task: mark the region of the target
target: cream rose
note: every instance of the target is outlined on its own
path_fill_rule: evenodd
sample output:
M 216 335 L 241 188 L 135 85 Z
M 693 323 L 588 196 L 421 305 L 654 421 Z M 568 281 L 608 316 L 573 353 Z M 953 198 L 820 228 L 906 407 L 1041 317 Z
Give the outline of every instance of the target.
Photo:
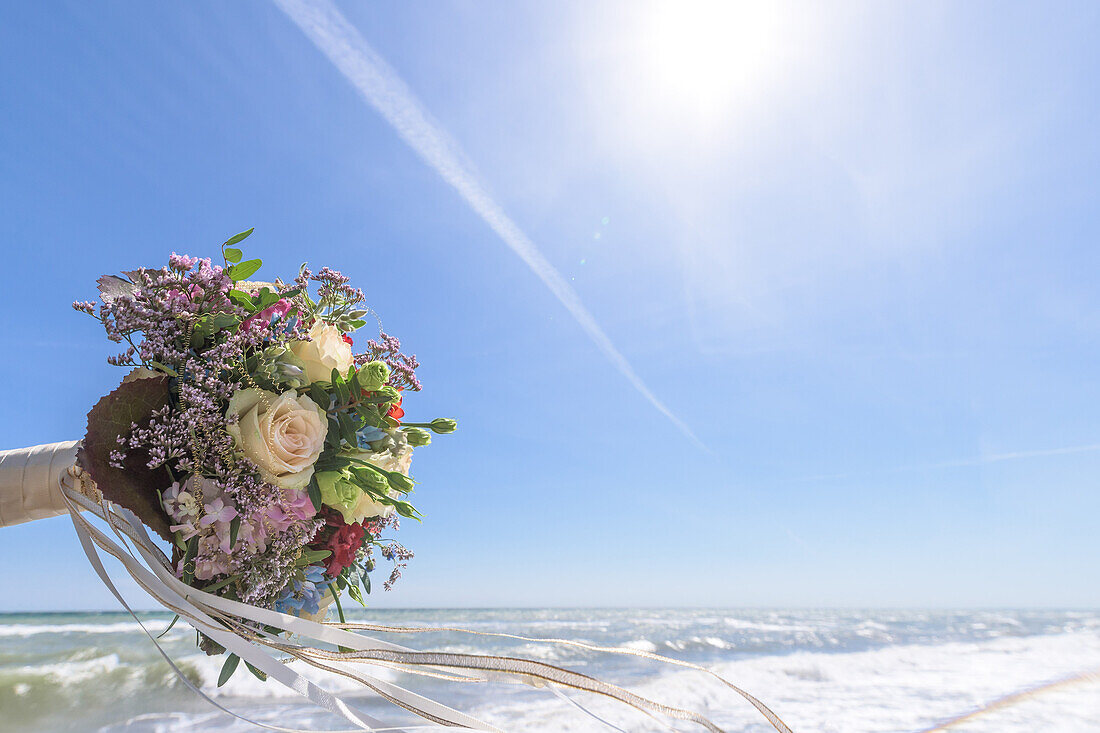
M 264 481 L 289 489 L 302 489 L 309 483 L 314 471 L 314 464 L 323 449 L 327 433 L 327 416 L 308 396 L 298 396 L 294 390 L 278 395 L 255 387 L 238 391 L 231 399 L 227 416 L 237 420 L 227 427 L 241 451 L 259 468 Z
M 353 356 L 350 345 L 345 342 L 340 331 L 333 326 L 317 321 L 309 331 L 310 341 L 296 341 L 290 347 L 292 352 L 304 362 L 309 382 L 330 381 L 332 369 L 336 369 L 344 376 L 353 365 Z

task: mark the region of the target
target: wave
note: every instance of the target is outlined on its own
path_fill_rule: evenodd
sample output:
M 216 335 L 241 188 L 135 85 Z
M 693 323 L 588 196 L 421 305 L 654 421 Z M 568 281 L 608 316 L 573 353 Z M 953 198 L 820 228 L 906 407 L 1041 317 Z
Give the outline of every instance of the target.
M 135 622 L 118 622 L 105 624 L 85 623 L 57 624 L 12 624 L 0 625 L 0 637 L 25 637 L 43 634 L 143 634 L 141 626 Z M 168 626 L 167 622 L 158 621 L 145 622 L 145 628 L 154 635 L 159 634 Z

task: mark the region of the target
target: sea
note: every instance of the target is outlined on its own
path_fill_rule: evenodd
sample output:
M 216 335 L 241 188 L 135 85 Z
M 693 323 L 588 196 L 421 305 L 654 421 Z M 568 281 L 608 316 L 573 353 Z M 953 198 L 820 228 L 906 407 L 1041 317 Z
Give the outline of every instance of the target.
M 1009 733 L 1100 731 L 1100 610 L 518 609 L 364 610 L 349 615 L 361 620 L 386 625 L 450 626 L 542 638 L 566 638 L 596 645 L 651 652 L 708 667 L 765 702 L 793 731 L 860 732 L 952 730 Z M 0 731 L 144 733 L 158 731 L 251 731 L 257 728 L 216 709 L 177 677 L 132 616 L 121 612 L 0 614 Z M 633 656 L 601 653 L 556 645 L 441 632 L 389 637 L 395 642 L 415 648 L 527 657 L 599 678 L 663 703 L 701 712 L 724 731 L 765 732 L 773 727 L 743 699 L 708 674 Z M 692 723 L 657 720 L 583 693 L 570 692 L 565 700 L 544 689 L 493 683 L 460 683 L 376 669 L 375 674 L 474 715 L 507 731 L 705 731 Z M 315 731 L 346 730 L 348 725 L 273 681 L 262 682 L 241 667 L 225 686 L 217 687 L 222 660 L 196 650 L 194 632 L 181 621 L 159 641 L 187 677 L 212 700 L 242 716 L 269 725 Z M 416 719 L 347 680 L 302 672 L 375 718 L 408 731 L 418 730 Z M 154 636 L 166 630 L 169 614 L 138 614 Z

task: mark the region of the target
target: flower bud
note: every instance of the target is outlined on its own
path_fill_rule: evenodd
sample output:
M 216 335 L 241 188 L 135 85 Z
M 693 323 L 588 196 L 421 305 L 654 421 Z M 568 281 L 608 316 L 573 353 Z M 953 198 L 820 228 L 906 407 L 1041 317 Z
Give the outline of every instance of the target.
M 375 471 L 369 469 L 358 472 L 357 477 L 361 484 L 380 493 L 384 494 L 389 489 L 389 483 L 386 477 Z
M 431 440 L 431 435 L 429 432 L 419 428 L 407 428 L 402 431 L 409 445 L 413 447 L 418 447 L 430 444 Z
M 358 378 L 360 384 L 365 391 L 380 391 L 389 379 L 390 375 L 390 369 L 384 362 L 375 360 L 368 363 L 360 368 Z
M 389 485 L 396 490 L 405 493 L 412 491 L 415 485 L 412 479 L 398 472 L 395 471 L 388 473 Z
M 454 432 L 457 428 L 457 421 L 450 418 L 436 418 L 430 422 L 432 431 L 438 434 L 446 434 Z

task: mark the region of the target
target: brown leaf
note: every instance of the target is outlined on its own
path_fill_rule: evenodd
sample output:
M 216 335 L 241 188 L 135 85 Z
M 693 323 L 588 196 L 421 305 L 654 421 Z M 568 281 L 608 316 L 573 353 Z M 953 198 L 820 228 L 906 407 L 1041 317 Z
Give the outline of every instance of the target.
M 110 464 L 110 452 L 119 449 L 118 436 L 129 434 L 132 424 L 142 425 L 148 421 L 153 411 L 167 404 L 169 399 L 169 379 L 165 375 L 126 382 L 100 400 L 88 414 L 88 430 L 78 454 L 78 462 L 90 474 L 105 498 L 134 512 L 141 521 L 168 541 L 172 539 L 168 517 L 161 504 L 159 492 L 170 484 L 167 471 L 160 469 L 153 471 L 146 466 L 147 458 L 143 452 L 130 450 L 124 463 L 125 469 L 118 469 Z

